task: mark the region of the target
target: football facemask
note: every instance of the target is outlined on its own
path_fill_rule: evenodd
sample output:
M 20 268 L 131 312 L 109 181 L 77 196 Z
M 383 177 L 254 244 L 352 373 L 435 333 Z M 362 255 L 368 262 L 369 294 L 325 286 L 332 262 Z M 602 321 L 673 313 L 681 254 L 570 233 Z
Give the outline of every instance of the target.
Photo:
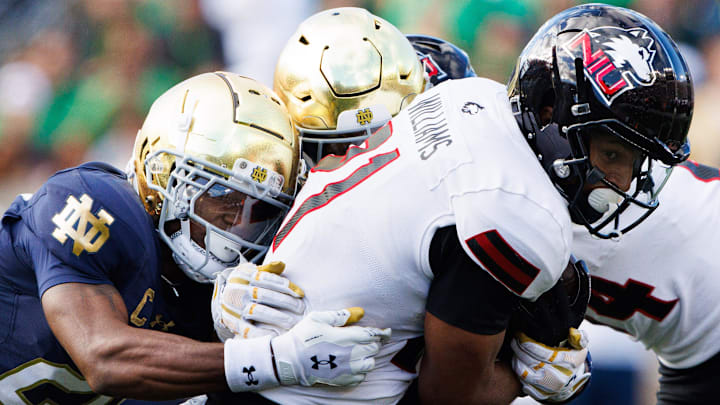
M 179 84 L 169 90 L 154 103 L 137 137 L 133 159 L 134 172 L 133 181 L 148 213 L 157 218 L 159 236 L 171 250 L 176 263 L 192 280 L 211 283 L 215 273 L 243 261 L 259 262 L 266 252 L 274 233 L 288 209 L 295 194 L 299 169 L 299 140 L 287 110 L 275 94 L 264 86 L 250 79 L 224 72 L 197 75 Z
M 194 280 L 200 282 L 211 282 L 217 272 L 244 261 L 257 262 L 264 256 L 275 232 L 290 207 L 291 196 L 282 192 L 283 177 L 275 172 L 241 158 L 237 160 L 231 171 L 206 161 L 199 161 L 169 150 L 158 150 L 146 158 L 147 175 L 153 175 L 149 171 L 161 155 L 168 154 L 175 156 L 175 169 L 171 172 L 167 187 L 163 189 L 155 185 L 149 187 L 161 194 L 165 202 L 160 215 L 158 227 L 161 238 L 168 244 L 178 265 Z M 180 229 L 173 232 L 167 231 L 174 228 L 169 223 L 175 220 L 180 221 Z
M 647 153 L 631 144 L 604 122 L 590 125 L 575 126 L 568 129 L 566 137 L 569 141 L 572 152 L 567 158 L 554 160 L 551 165 L 552 176 L 559 191 L 568 202 L 568 207 L 574 222 L 585 225 L 592 234 L 602 239 L 618 238 L 638 225 L 658 207 L 660 194 L 674 167 L 649 158 Z M 608 179 L 601 169 L 590 162 L 590 149 L 587 139 L 592 136 L 587 132 L 609 134 L 622 140 L 635 153 L 632 165 L 632 178 L 628 189 L 624 190 Z M 588 191 L 588 185 L 596 185 Z

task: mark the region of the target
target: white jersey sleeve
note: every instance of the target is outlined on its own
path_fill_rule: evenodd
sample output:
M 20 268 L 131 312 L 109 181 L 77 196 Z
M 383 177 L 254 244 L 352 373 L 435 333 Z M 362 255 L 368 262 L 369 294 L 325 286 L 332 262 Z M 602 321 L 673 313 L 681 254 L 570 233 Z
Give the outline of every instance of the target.
M 568 263 L 572 236 L 572 228 L 565 202 L 549 180 L 517 126 L 512 115 L 504 86 L 486 79 L 467 79 L 450 82 L 447 91 L 453 95 L 447 99 L 449 114 L 454 114 L 455 127 L 459 127 L 454 146 L 453 157 L 444 164 L 440 161 L 436 166 L 448 169 L 438 171 L 450 197 L 459 238 L 465 250 L 473 260 L 513 293 L 525 299 L 534 300 L 553 286 Z M 464 165 L 453 167 L 450 162 L 467 161 Z
M 525 195 L 515 194 L 502 190 L 490 190 L 459 196 L 453 199 L 453 207 L 458 219 L 457 226 L 458 236 L 467 254 L 498 281 L 508 289 L 522 298 L 534 300 L 553 286 L 559 277 L 558 270 L 565 267 L 569 259 L 569 234 L 558 220 L 544 208 L 527 199 Z

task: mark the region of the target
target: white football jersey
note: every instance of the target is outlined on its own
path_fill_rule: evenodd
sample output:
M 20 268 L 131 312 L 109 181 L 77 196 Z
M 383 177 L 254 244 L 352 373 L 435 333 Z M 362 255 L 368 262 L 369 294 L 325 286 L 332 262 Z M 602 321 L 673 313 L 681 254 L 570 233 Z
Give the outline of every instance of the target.
M 390 363 L 408 339 L 423 335 L 426 296 L 433 277 L 428 258 L 432 238 L 437 228 L 455 224 L 466 254 L 515 294 L 532 300 L 554 285 L 568 261 L 572 230 L 566 204 L 545 174 L 514 121 L 504 86 L 486 79 L 470 78 L 442 84 L 418 96 L 412 104 L 360 146 L 351 147 L 346 156 L 326 158 L 313 169 L 275 239 L 266 261 L 281 260 L 287 264 L 284 275 L 304 289 L 308 311 L 360 306 L 366 312 L 359 324 L 392 328 L 392 340 L 382 348 L 374 370 L 357 387 L 280 387 L 261 394 L 278 403 L 397 403 L 415 375 Z
M 689 162 L 675 168 L 660 196 L 660 205 L 646 220 L 617 241 L 601 240 L 591 237 L 584 227 L 576 227 L 572 253 L 586 261 L 592 277 L 592 297 L 587 314 L 588 318 L 627 333 L 656 353 L 663 364 L 673 368 L 686 368 L 698 365 L 720 351 L 720 213 L 720 175 L 716 169 Z

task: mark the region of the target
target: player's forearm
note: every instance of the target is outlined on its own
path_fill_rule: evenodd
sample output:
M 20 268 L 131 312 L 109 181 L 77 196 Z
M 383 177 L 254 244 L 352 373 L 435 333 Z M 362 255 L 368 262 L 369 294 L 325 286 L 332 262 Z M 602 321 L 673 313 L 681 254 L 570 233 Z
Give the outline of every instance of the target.
M 428 375 L 425 370 L 421 371 L 419 384 L 421 403 L 426 404 L 442 403 L 447 404 L 470 404 L 474 405 L 497 404 L 507 405 L 521 393 L 520 384 L 508 363 L 497 362 L 492 371 L 479 378 L 460 372 L 452 378 L 439 379 Z
M 496 362 L 492 376 L 485 384 L 478 384 L 475 390 L 474 396 L 475 400 L 468 403 L 470 404 L 508 404 L 521 394 L 521 386 L 515 374 L 507 362 Z
M 172 334 L 133 327 L 127 324 L 128 314 L 123 299 L 113 286 L 102 284 L 65 283 L 49 288 L 41 298 L 46 317 L 55 336 L 71 357 L 94 392 L 115 396 L 154 399 L 187 397 L 194 394 L 221 390 L 226 388 L 224 373 L 224 349 L 221 343 L 203 343 Z
M 179 336 L 161 332 L 127 327 L 128 330 L 116 334 L 101 346 L 92 349 L 93 364 L 86 366 L 84 372 L 92 389 L 101 394 L 142 399 L 167 399 L 180 398 L 203 393 L 227 390 L 224 369 L 224 352 L 222 343 L 203 343 Z

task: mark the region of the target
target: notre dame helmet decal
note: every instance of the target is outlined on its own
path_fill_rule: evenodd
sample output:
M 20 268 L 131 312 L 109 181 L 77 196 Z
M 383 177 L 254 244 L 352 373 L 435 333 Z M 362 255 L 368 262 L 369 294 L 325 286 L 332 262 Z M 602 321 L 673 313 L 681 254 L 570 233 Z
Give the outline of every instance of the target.
M 545 23 L 532 38 L 520 56 L 508 84 L 511 106 L 522 131 L 555 185 L 568 201 L 573 220 L 588 227 L 591 233 L 603 238 L 616 237 L 636 226 L 658 206 L 658 194 L 674 165 L 687 159 L 690 151 L 687 136 L 693 110 L 693 87 L 688 67 L 673 40 L 658 26 L 644 15 L 628 9 L 601 4 L 589 4 L 571 8 L 560 13 Z M 644 161 L 635 168 L 633 185 L 626 193 L 603 179 L 603 174 L 590 166 L 588 154 L 588 137 L 599 132 L 618 137 L 642 154 Z M 597 203 L 582 192 L 583 184 L 601 181 L 614 192 L 608 201 Z M 620 214 L 631 206 L 641 207 L 636 220 L 620 219 Z
M 190 278 L 200 282 L 211 282 L 217 272 L 243 261 L 260 261 L 291 204 L 296 191 L 300 151 L 298 135 L 285 106 L 274 92 L 256 81 L 229 72 L 216 72 L 198 75 L 183 81 L 167 91 L 154 102 L 136 138 L 132 162 L 133 183 L 148 212 L 157 219 L 160 237 L 172 250 L 174 259 Z
M 286 104 L 300 133 L 303 147 L 315 161 L 327 153 L 322 151 L 323 144 L 343 143 L 343 147 L 332 153 L 343 153 L 347 143 L 357 143 L 366 138 L 371 132 L 387 122 L 426 88 L 424 71 L 411 45 L 402 33 L 393 25 L 361 8 L 346 7 L 326 10 L 313 15 L 301 23 L 284 48 L 277 63 L 274 78 L 274 89 Z

